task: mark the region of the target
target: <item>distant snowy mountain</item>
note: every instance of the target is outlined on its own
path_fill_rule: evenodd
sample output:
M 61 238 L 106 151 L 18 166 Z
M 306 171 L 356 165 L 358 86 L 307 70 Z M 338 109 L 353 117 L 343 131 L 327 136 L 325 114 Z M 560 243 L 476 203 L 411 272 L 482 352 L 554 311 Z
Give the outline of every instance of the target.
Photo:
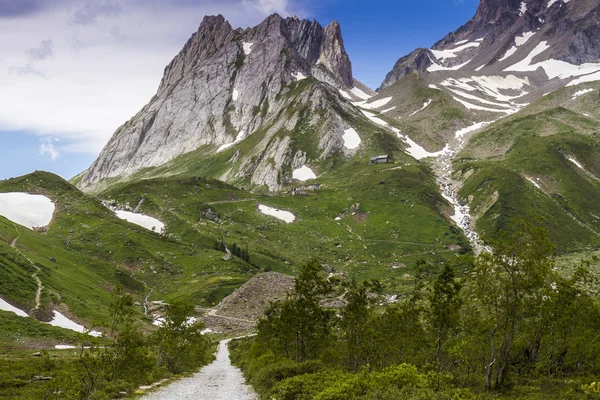
M 543 90 L 550 90 L 560 85 L 573 84 L 600 79 L 600 3 L 596 0 L 482 0 L 474 18 L 457 30 L 449 34 L 430 49 L 418 49 L 399 60 L 382 84 L 381 89 L 389 87 L 412 71 L 430 72 L 452 71 L 460 77 L 460 72 L 477 72 L 481 75 L 506 75 L 510 73 L 530 77 L 532 85 Z

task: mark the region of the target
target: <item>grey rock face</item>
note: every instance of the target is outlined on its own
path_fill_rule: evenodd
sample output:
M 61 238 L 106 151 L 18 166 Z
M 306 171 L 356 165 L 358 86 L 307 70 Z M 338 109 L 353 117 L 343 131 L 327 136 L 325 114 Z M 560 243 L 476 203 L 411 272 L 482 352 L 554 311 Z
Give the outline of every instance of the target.
M 418 49 L 398 60 L 391 72 L 387 75 L 380 89 L 388 87 L 413 71 L 425 72 L 432 64 L 432 60 L 443 67 L 449 68 L 467 63 L 463 70 L 479 71 L 484 67 L 496 74 L 512 64 L 500 63 L 507 50 L 514 46 L 516 38 L 527 32 L 535 32 L 535 37 L 517 51 L 511 61 L 515 62 L 525 58 L 536 45 L 543 41 L 550 47 L 536 58 L 536 62 L 553 59 L 564 61 L 577 65 L 600 62 L 600 3 L 596 0 L 585 0 L 565 2 L 558 0 L 548 7 L 549 0 L 481 0 L 480 4 L 475 16 L 463 26 L 447 35 L 432 46 L 432 50 L 449 50 L 458 48 L 462 43 L 480 40 L 481 46 L 468 48 L 456 53 L 456 57 L 438 60 L 432 52 L 425 49 Z
M 98 158 L 84 174 L 79 187 L 85 190 L 99 189 L 109 178 L 122 179 L 144 168 L 159 166 L 202 146 L 213 145 L 215 152 L 221 146 L 236 143 L 262 128 L 282 112 L 290 104 L 283 100 L 297 79 L 313 78 L 329 85 L 330 89 L 316 89 L 308 98 L 300 99 L 326 110 L 330 108 L 331 98 L 340 97 L 335 89 L 348 90 L 353 87 L 352 67 L 344 47 L 339 24 L 335 22 L 324 28 L 317 22 L 272 15 L 255 28 L 234 30 L 222 16 L 206 17 L 182 50 L 166 68 L 158 92 L 139 113 L 117 130 Z M 294 158 L 289 153 L 289 140 L 281 139 L 264 145 L 275 161 L 267 166 L 255 162 L 251 182 L 275 188 L 279 171 Z M 341 138 L 325 140 L 322 157 L 341 149 Z M 293 127 L 292 119 L 275 122 L 268 131 Z M 239 155 L 232 157 L 232 163 L 244 163 L 243 157 Z M 333 130 L 340 135 L 344 132 L 340 126 Z M 318 94 L 320 90 L 328 91 L 327 96 Z
M 429 51 L 426 49 L 420 48 L 405 56 L 399 59 L 392 70 L 387 75 L 381 87 L 384 88 L 390 86 L 404 77 L 414 71 L 424 71 L 433 64 L 431 58 Z

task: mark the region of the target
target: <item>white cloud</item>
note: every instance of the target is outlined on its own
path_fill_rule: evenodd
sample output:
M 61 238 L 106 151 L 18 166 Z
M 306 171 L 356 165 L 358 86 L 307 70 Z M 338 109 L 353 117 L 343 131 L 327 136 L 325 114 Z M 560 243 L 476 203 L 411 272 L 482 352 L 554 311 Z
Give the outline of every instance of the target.
M 254 8 L 265 14 L 279 13 L 282 14 L 288 14 L 288 0 L 245 0 L 244 3 L 247 7 Z
M 51 136 L 63 139 L 57 147 L 60 151 L 98 153 L 117 128 L 138 112 L 156 92 L 165 67 L 180 50 L 199 25 L 205 15 L 223 14 L 235 28 L 256 25 L 272 12 L 288 15 L 292 13 L 287 0 L 155 0 L 151 2 L 144 0 L 100 1 L 96 0 L 60 0 L 50 3 L 28 0 L 28 9 L 3 9 L 0 2 L 0 131 L 29 131 L 41 136 Z M 45 142 L 44 153 L 54 156 Z
M 39 153 L 42 156 L 48 154 L 53 161 L 54 161 L 60 156 L 59 152 L 55 149 L 54 145 L 54 141 L 60 141 L 57 139 L 45 138 L 40 140 Z

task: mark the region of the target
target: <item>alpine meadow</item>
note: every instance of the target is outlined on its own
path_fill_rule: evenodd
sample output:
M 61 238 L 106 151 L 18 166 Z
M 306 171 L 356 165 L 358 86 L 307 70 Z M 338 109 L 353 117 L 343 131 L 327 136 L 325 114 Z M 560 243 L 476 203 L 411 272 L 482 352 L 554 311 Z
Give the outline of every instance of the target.
M 377 89 L 356 80 L 339 21 L 327 24 L 268 9 L 254 28 L 236 28 L 222 15 L 208 15 L 165 69 L 155 96 L 116 130 L 89 168 L 68 180 L 44 170 L 0 181 L 0 399 L 161 399 L 318 400 L 599 399 L 600 395 L 600 5 L 599 0 L 480 0 L 473 18 L 429 47 L 402 54 Z M 108 1 L 83 7 L 68 27 L 99 24 L 94 11 L 107 18 L 124 18 L 123 6 Z M 38 61 L 54 56 L 52 48 L 47 52 L 29 50 L 29 70 L 10 69 L 14 76 L 34 73 L 42 81 L 50 78 L 34 71 Z M 22 18 L 21 6 L 0 3 L 0 18 Z M 54 151 L 53 142 L 43 142 L 41 154 Z M 128 32 L 110 28 L 114 38 Z

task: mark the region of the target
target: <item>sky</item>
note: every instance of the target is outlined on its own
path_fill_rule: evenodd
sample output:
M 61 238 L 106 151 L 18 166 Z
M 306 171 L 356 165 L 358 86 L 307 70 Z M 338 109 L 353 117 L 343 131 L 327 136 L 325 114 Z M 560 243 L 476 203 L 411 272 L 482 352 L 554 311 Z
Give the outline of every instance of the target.
M 156 92 L 165 67 L 181 49 L 206 15 L 223 14 L 234 28 L 255 26 L 272 13 L 318 20 L 324 26 L 334 20 L 340 21 L 346 49 L 352 60 L 354 77 L 376 90 L 397 59 L 420 47 L 428 47 L 469 20 L 475 13 L 479 0 L 426 0 L 422 1 L 342 0 L 0 0 L 0 180 L 22 175 L 38 170 L 50 171 L 69 179 L 87 168 L 95 159 L 115 130 L 138 112 Z

